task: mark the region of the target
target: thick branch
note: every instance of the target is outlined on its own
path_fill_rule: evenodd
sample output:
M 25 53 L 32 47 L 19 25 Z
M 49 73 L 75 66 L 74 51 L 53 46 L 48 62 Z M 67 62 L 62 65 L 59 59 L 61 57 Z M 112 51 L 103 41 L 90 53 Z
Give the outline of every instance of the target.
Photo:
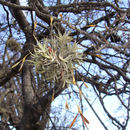
M 33 32 L 32 31 L 28 21 L 27 21 L 25 16 L 22 11 L 14 8 L 11 8 L 13 14 L 12 15 L 14 16 L 18 23 L 20 27 L 27 37 L 27 38 L 31 36 L 33 34 L 29 34 Z M 15 2 L 12 0 L 10 1 L 15 4 L 20 4 L 19 1 L 20 0 L 16 0 Z
M 34 10 L 30 7 L 26 6 L 21 6 L 14 3 L 6 2 L 2 0 L 0 0 L 0 4 L 3 5 L 8 6 L 8 7 L 20 10 L 31 10 L 29 11 Z
M 45 112 L 47 107 L 51 104 L 52 100 L 52 95 L 55 90 L 54 98 L 56 98 L 66 87 L 63 88 L 63 82 L 62 82 L 58 84 L 53 88 L 55 89 L 52 89 L 44 96 L 39 99 L 37 103 L 33 105 L 29 105 L 25 106 L 25 109 L 23 117 L 19 125 L 18 130 L 34 130 L 35 124 L 39 119 L 43 112 Z
M 112 4 L 113 3 L 105 2 L 77 2 L 79 3 L 75 3 L 64 5 L 58 5 L 49 7 L 50 10 L 54 10 L 58 8 L 60 10 L 58 11 L 65 12 L 74 12 L 78 9 L 77 13 L 78 12 L 79 12 L 83 11 L 87 9 L 95 10 L 96 8 L 100 9 L 99 8 L 111 7 L 117 11 L 118 12 L 125 13 L 128 11 L 119 8 Z

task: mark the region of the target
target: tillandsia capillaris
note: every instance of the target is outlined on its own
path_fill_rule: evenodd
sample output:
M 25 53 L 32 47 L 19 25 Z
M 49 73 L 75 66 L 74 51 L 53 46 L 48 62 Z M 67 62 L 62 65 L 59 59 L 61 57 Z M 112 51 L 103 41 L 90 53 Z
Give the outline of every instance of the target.
M 69 35 L 69 33 L 66 33 L 62 35 L 61 33 L 57 33 L 59 34 L 50 39 L 47 39 L 47 38 L 43 40 L 43 43 L 38 42 L 38 44 L 34 47 L 34 51 L 33 55 L 31 52 L 31 57 L 32 57 L 30 61 L 35 67 L 35 70 L 36 72 L 42 74 L 45 79 L 50 81 L 53 82 L 57 81 L 60 79 L 65 82 L 67 83 L 71 83 L 73 82 L 72 71 L 76 69 L 76 67 L 75 66 L 80 64 L 82 60 L 82 54 L 79 50 L 77 43 L 72 41 L 73 40 Z

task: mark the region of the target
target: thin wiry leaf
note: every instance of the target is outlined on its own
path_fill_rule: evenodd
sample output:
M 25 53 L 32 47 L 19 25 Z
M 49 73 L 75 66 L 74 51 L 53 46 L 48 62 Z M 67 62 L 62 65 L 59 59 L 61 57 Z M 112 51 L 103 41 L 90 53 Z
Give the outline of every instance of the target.
M 94 25 L 91 24 L 87 26 L 91 27 L 95 27 L 97 25 L 95 25 Z
M 54 92 L 53 90 L 52 99 L 52 103 L 54 100 Z
M 80 114 L 78 112 L 77 114 L 72 122 L 69 127 L 69 128 L 73 128 L 72 127 L 76 120 L 78 115 Z
M 88 88 L 88 85 L 83 81 L 85 80 L 81 79 L 83 82 L 85 87 Z
M 50 16 L 50 24 L 52 27 L 53 20 L 53 16 Z
M 88 88 L 89 88 L 88 85 L 84 82 L 85 87 Z
M 19 61 L 12 66 L 11 68 L 13 69 L 14 68 L 21 63 L 22 60 Z
M 102 58 L 102 56 L 100 55 L 94 55 L 97 57 Z
M 65 107 L 68 111 L 69 108 L 69 105 L 66 99 Z
M 88 124 L 89 124 L 89 121 L 84 117 L 82 113 L 80 113 L 80 115 L 84 121 Z
M 37 21 L 35 21 L 34 24 L 34 30 L 35 30 L 37 25 Z
M 85 124 L 88 122 L 89 123 L 87 119 L 85 117 L 80 113 L 81 118 L 86 128 L 88 129 L 87 125 Z M 87 120 L 87 122 L 85 121 Z
M 81 113 L 82 113 L 81 109 L 80 109 L 79 105 L 77 105 L 78 109 L 78 112 Z
M 29 54 L 25 55 L 27 56 L 23 56 L 25 57 L 19 61 L 10 68 L 14 68 L 21 63 L 21 65 L 19 70 L 20 72 L 26 59 Z
M 76 85 L 76 81 L 74 75 L 73 70 L 71 70 L 72 78 L 72 82 L 75 86 Z
M 79 95 L 81 99 L 82 93 L 82 92 L 79 87 Z
M 21 67 L 20 65 L 19 71 L 21 71 L 24 63 L 28 55 L 26 55 L 22 60 Z

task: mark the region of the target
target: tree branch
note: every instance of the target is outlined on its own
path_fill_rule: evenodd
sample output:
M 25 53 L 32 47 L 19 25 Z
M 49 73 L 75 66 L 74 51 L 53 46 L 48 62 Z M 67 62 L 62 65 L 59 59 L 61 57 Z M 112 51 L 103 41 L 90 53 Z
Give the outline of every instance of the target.
M 2 0 L 0 0 L 0 4 L 3 5 L 8 6 L 8 7 L 20 10 L 31 10 L 29 11 L 33 10 L 32 7 L 25 6 L 21 6 L 14 3 L 6 2 Z

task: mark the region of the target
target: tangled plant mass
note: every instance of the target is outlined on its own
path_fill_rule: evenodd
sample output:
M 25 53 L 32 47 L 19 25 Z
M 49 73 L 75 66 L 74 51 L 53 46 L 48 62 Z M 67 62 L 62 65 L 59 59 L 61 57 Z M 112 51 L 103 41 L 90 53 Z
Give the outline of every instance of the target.
M 31 55 L 32 58 L 30 62 L 35 66 L 35 70 L 39 73 L 47 80 L 54 82 L 58 81 L 60 79 L 67 83 L 73 83 L 73 71 L 77 68 L 75 67 L 76 63 L 78 65 L 81 63 L 82 59 L 82 54 L 79 50 L 78 46 L 76 42 L 72 42 L 72 38 L 69 35 L 69 33 L 65 33 L 63 36 L 60 32 L 58 35 L 59 36 L 54 36 L 53 38 L 49 39 L 44 39 L 43 43 L 38 42 L 38 46 L 37 44 L 34 48 L 34 53 L 32 54 Z

